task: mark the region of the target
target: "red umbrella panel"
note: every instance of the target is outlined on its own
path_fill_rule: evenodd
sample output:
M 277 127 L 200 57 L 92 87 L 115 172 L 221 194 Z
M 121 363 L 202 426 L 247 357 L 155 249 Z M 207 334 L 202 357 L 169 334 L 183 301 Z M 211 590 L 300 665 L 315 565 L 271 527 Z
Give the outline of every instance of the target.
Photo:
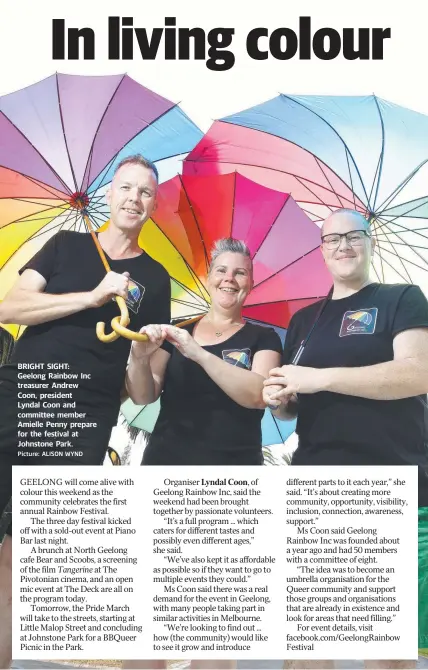
M 218 238 L 231 237 L 245 241 L 251 252 L 254 269 L 254 287 L 245 304 L 243 314 L 245 318 L 276 327 L 287 328 L 291 316 L 298 310 L 325 296 L 330 288 L 331 280 L 324 264 L 320 250 L 320 229 L 303 211 L 289 194 L 279 192 L 256 183 L 237 173 L 204 177 L 198 176 L 178 176 L 162 184 L 159 189 L 158 207 L 152 219 L 144 226 L 140 241 L 143 247 L 166 267 L 172 279 L 173 318 L 181 320 L 205 313 L 209 308 L 209 297 L 206 287 L 210 250 Z

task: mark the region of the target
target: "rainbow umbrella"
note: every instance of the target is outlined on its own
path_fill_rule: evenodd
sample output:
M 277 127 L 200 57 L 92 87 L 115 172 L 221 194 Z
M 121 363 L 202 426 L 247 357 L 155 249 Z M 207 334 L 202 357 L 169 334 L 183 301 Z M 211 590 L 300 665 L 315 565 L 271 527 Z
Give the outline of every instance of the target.
M 201 141 L 187 157 L 183 170 L 186 175 L 205 175 L 222 174 L 236 170 L 264 185 L 289 193 L 312 220 L 318 223 L 332 211 L 342 207 L 356 209 L 368 218 L 377 243 L 373 264 L 373 278 L 386 283 L 416 283 L 428 294 L 428 117 L 374 96 L 298 96 L 280 95 L 273 99 L 215 122 Z
M 157 260 L 161 261 L 170 274 L 172 283 L 172 319 L 180 321 L 206 313 L 210 304 L 206 284 L 210 250 L 217 239 L 229 236 L 244 240 L 250 248 L 254 270 L 254 287 L 244 306 L 243 315 L 246 319 L 276 328 L 282 337 L 292 315 L 299 309 L 327 295 L 331 282 L 319 249 L 320 239 L 319 229 L 300 208 L 289 194 L 279 192 L 260 185 L 237 173 L 207 177 L 178 176 L 162 184 L 159 190 L 158 205 L 154 215 L 143 227 L 140 240 L 141 246 Z M 146 408 L 138 407 L 128 400 L 122 406 L 122 411 L 130 424 L 150 432 L 157 418 L 158 407 L 151 405 Z M 278 422 L 267 411 L 263 421 L 263 443 L 270 444 L 283 441 L 294 428 L 293 424 Z
M 22 90 L 0 97 L 0 300 L 15 282 L 19 270 L 50 237 L 60 230 L 87 231 L 83 213 L 88 215 L 94 230 L 104 224 L 110 215 L 104 196 L 116 166 L 123 158 L 138 153 L 155 162 L 163 180 L 180 171 L 183 158 L 201 138 L 202 134 L 178 106 L 137 83 L 126 75 L 100 76 L 77 76 L 56 74 Z M 17 328 L 6 327 L 16 335 Z

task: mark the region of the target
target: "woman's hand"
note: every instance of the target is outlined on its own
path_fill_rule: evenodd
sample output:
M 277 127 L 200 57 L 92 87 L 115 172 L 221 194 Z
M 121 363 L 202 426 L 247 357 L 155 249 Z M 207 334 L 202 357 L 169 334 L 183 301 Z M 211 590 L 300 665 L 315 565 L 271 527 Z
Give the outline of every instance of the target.
M 325 371 L 321 369 L 300 366 L 286 365 L 279 368 L 275 368 L 269 372 L 269 378 L 265 380 L 264 385 L 266 387 L 273 385 L 280 385 L 282 390 L 276 391 L 271 398 L 275 400 L 298 393 L 309 394 L 317 393 L 324 390 L 324 383 Z
M 145 333 L 149 339 L 145 342 L 141 342 L 133 341 L 131 348 L 131 357 L 135 360 L 139 360 L 139 361 L 147 359 L 159 348 L 165 339 L 166 335 L 165 326 L 157 324 L 151 324 L 140 329 L 140 333 Z
M 164 326 L 166 334 L 166 339 L 183 355 L 196 363 L 201 364 L 206 353 L 203 349 L 186 330 L 169 325 Z
M 297 402 L 299 397 L 294 393 L 287 393 L 283 386 L 272 382 L 272 380 L 265 380 L 262 396 L 263 396 L 263 400 L 268 408 L 272 410 L 276 410 L 282 405 L 287 406 L 289 402 Z

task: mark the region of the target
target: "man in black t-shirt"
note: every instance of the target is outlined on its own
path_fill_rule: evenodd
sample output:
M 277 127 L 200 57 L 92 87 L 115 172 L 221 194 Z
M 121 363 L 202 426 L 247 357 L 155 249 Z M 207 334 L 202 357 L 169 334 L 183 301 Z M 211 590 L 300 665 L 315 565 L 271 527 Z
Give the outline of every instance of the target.
M 428 429 L 426 394 L 428 390 L 428 302 L 419 287 L 411 285 L 388 285 L 371 282 L 368 275 L 374 244 L 365 219 L 355 211 L 339 210 L 324 221 L 321 250 L 333 280 L 332 298 L 299 310 L 290 321 L 283 357 L 283 367 L 272 371 L 270 379 L 266 380 L 266 399 L 270 405 L 280 405 L 275 413 L 285 419 L 297 414 L 298 447 L 293 458 L 293 464 L 329 465 L 387 465 L 414 464 L 420 466 L 421 497 L 420 506 L 428 506 L 428 488 L 424 469 L 428 467 Z M 273 384 L 282 386 L 276 396 L 268 393 Z M 315 322 L 314 328 L 302 352 L 301 346 Z
M 68 231 L 59 232 L 21 269 L 18 281 L 0 305 L 0 322 L 28 325 L 27 329 L 16 344 L 10 364 L 0 367 L 0 515 L 11 496 L 11 465 L 51 465 L 102 464 L 112 428 L 116 423 L 131 341 L 122 338 L 110 343 L 102 343 L 96 337 L 96 325 L 100 320 L 108 324 L 120 312 L 113 296 L 122 296 L 126 301 L 130 315 L 130 327 L 134 332 L 151 323 L 170 323 L 170 280 L 166 269 L 139 248 L 138 239 L 142 226 L 154 210 L 158 184 L 158 174 L 155 165 L 140 156 L 133 156 L 119 163 L 107 194 L 107 201 L 111 210 L 110 225 L 97 236 L 112 269 L 107 275 L 91 235 Z M 10 537 L 6 536 L 0 555 L 0 668 L 6 668 L 10 662 L 11 640 L 9 594 L 10 587 L 11 547 Z M 41 443 L 46 443 L 54 430 L 48 423 L 65 423 L 62 433 L 69 433 L 52 448 L 27 445 L 25 440 L 17 435 L 23 412 L 37 414 L 38 431 L 42 433 Z M 52 407 L 54 400 L 46 401 L 40 395 L 56 393 L 58 380 L 54 374 L 77 375 L 69 378 L 70 382 L 78 380 L 70 398 L 70 409 Z M 34 396 L 21 401 L 32 403 L 24 408 L 19 407 L 19 373 L 33 376 L 22 379 L 25 383 L 46 384 L 46 388 L 26 390 L 26 394 Z M 72 437 L 70 422 L 89 424 L 78 429 L 79 436 Z M 56 363 L 57 369 L 47 367 Z
M 331 298 L 298 311 L 290 321 L 286 339 L 282 367 L 271 371 L 269 379 L 265 381 L 265 401 L 280 419 L 297 418 L 298 447 L 292 458 L 292 465 L 417 465 L 419 474 L 419 519 L 425 525 L 428 519 L 428 413 L 427 405 L 428 379 L 428 302 L 420 289 L 412 284 L 388 285 L 372 282 L 369 278 L 370 264 L 375 245 L 367 222 L 361 214 L 351 210 L 339 210 L 328 217 L 323 225 L 321 251 L 333 279 Z M 421 639 L 428 623 L 420 621 L 419 631 Z

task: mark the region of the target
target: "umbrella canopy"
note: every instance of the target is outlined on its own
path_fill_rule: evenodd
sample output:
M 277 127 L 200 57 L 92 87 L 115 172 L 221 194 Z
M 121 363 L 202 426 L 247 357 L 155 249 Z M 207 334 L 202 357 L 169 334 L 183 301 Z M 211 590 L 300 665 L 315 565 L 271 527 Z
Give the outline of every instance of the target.
M 275 327 L 283 338 L 291 316 L 299 309 L 325 296 L 332 284 L 319 250 L 320 230 L 299 207 L 290 195 L 264 187 L 237 173 L 207 177 L 178 176 L 162 184 L 159 189 L 158 206 L 152 218 L 144 225 L 140 238 L 140 245 L 156 259 L 161 261 L 170 274 L 172 282 L 172 320 L 182 320 L 206 313 L 210 303 L 206 286 L 210 251 L 216 239 L 228 237 L 244 240 L 250 249 L 254 271 L 254 287 L 244 304 L 243 315 L 248 320 Z M 129 399 L 121 408 L 130 425 L 152 432 L 159 408 L 154 405 L 144 408 L 136 407 Z M 263 420 L 263 444 L 272 444 L 285 439 L 293 429 L 293 425 L 277 422 L 268 411 Z
M 200 139 L 202 134 L 178 106 L 137 83 L 126 75 L 100 76 L 79 76 L 56 74 L 22 90 L 0 97 L 0 300 L 16 280 L 18 271 L 50 237 L 60 230 L 86 231 L 83 209 L 96 230 L 107 221 L 109 214 L 105 194 L 116 166 L 125 157 L 139 153 L 157 164 L 162 180 L 180 171 L 182 159 Z
M 226 173 L 236 170 L 260 183 L 291 194 L 312 220 L 319 223 L 333 210 L 344 207 L 358 210 L 368 218 L 377 243 L 373 264 L 373 278 L 386 283 L 416 283 L 428 294 L 428 117 L 374 96 L 296 96 L 280 95 L 274 99 L 217 121 L 186 159 L 183 172 L 189 175 L 209 175 Z
M 244 240 L 249 248 L 253 259 L 254 287 L 244 304 L 243 316 L 264 324 L 286 328 L 294 312 L 326 295 L 331 285 L 331 280 L 325 266 L 319 249 L 320 241 L 319 229 L 300 208 L 289 194 L 281 193 L 256 183 L 237 173 L 208 177 L 178 176 L 162 184 L 159 189 L 157 209 L 152 217 L 144 226 L 140 238 L 140 245 L 167 269 L 172 279 L 172 315 L 174 320 L 191 318 L 209 310 L 209 296 L 205 287 L 211 248 L 217 239 L 227 237 Z

